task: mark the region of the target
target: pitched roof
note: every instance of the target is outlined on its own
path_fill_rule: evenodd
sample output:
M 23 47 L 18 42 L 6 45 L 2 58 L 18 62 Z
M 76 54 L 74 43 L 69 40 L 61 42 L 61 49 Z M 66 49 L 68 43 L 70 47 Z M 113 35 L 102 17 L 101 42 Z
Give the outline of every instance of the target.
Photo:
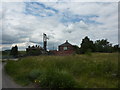
M 67 39 L 66 42 L 58 46 L 71 46 L 73 45 L 69 43 Z

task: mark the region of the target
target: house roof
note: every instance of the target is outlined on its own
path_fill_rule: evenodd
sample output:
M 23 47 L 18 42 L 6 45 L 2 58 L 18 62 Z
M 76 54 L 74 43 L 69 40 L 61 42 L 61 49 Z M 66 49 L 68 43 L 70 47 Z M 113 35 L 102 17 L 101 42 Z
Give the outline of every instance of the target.
M 67 39 L 66 42 L 58 46 L 71 46 L 73 45 L 69 43 Z

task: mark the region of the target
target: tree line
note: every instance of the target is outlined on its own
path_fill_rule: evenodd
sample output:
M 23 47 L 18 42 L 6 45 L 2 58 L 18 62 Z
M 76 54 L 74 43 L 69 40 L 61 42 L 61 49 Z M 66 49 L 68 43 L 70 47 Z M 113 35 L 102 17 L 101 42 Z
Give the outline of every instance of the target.
M 119 52 L 120 50 L 119 45 L 115 45 L 113 46 L 110 42 L 109 43 L 107 39 L 97 40 L 94 42 L 91 40 L 90 41 L 90 37 L 89 39 L 87 35 L 83 40 L 82 38 L 82 43 L 80 45 L 80 49 L 79 47 L 75 45 L 74 48 L 77 54 L 81 54 L 79 53 L 83 54 L 89 52 L 102 52 L 106 53 Z
M 115 45 L 113 46 L 110 42 L 109 43 L 107 39 L 97 40 L 94 42 L 91 40 L 90 41 L 90 37 L 89 39 L 87 35 L 83 40 L 82 38 L 82 43 L 80 44 L 80 48 L 76 45 L 73 46 L 75 51 L 76 51 L 77 54 L 83 54 L 91 52 L 101 52 L 106 53 L 119 52 L 120 50 L 119 45 Z M 10 56 L 11 55 L 14 57 L 18 57 L 18 49 L 17 44 L 14 48 L 13 46 L 10 52 Z

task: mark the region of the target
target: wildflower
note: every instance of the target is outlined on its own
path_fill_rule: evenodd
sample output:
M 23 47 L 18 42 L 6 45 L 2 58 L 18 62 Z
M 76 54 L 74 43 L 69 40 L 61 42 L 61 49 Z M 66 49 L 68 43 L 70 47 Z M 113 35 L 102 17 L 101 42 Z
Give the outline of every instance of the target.
M 40 83 L 40 80 L 35 80 L 35 83 Z

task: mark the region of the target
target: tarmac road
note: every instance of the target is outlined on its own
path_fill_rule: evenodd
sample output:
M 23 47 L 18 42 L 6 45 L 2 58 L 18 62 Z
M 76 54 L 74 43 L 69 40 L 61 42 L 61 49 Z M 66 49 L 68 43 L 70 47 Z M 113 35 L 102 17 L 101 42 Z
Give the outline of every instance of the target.
M 11 77 L 7 75 L 4 69 L 4 67 L 6 63 L 3 63 L 2 66 L 2 88 L 21 88 L 23 87 L 15 83 Z
M 0 64 L 0 67 L 3 67 L 1 68 L 0 69 L 2 70 L 2 86 L 3 90 L 5 88 L 34 88 L 34 86 L 33 85 L 25 86 L 26 87 L 21 86 L 14 82 L 14 80 L 8 75 L 7 74 L 5 71 L 4 67 L 6 63 L 5 61 L 4 63 Z
M 2 89 L 2 61 L 0 61 L 0 89 Z

